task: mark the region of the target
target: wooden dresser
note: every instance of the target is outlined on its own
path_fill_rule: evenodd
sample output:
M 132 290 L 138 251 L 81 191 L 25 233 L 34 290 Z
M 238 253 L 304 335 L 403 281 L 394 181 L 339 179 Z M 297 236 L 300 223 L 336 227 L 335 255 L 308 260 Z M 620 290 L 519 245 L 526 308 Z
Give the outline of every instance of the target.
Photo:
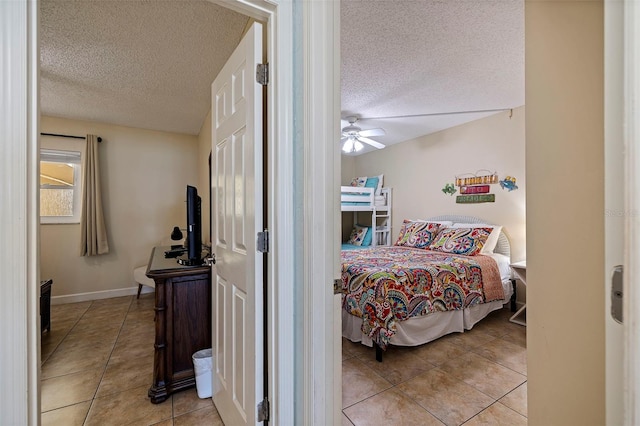
M 41 281 L 40 286 L 41 291 L 40 296 L 40 306 L 41 328 L 41 333 L 50 332 L 51 328 L 51 287 L 53 283 L 52 278 L 47 280 Z
M 146 275 L 155 281 L 155 345 L 153 381 L 148 393 L 152 403 L 161 403 L 173 392 L 195 386 L 195 379 L 192 360 L 192 355 L 199 350 L 211 347 L 211 268 L 207 266 L 183 266 L 178 264 L 175 258 L 165 258 L 164 252 L 171 247 L 158 246 L 153 249 Z

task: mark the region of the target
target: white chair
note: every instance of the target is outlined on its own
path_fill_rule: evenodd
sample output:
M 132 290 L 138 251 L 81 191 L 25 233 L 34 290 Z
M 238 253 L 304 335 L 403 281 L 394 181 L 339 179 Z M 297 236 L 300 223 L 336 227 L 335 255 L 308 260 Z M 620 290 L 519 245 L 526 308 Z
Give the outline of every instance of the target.
M 133 272 L 134 282 L 138 283 L 137 299 L 139 299 L 141 292 L 142 286 L 147 286 L 155 289 L 155 281 L 152 279 L 146 276 L 148 265 L 144 265 L 135 268 Z M 180 245 L 184 245 L 185 239 L 183 238 L 180 240 L 174 240 L 168 239 L 161 242 L 160 246 Z
M 134 280 L 138 285 L 137 298 L 140 298 L 141 290 L 143 285 L 148 287 L 155 288 L 155 281 L 152 279 L 146 276 L 146 273 L 148 265 L 145 265 L 135 268 L 133 272 Z

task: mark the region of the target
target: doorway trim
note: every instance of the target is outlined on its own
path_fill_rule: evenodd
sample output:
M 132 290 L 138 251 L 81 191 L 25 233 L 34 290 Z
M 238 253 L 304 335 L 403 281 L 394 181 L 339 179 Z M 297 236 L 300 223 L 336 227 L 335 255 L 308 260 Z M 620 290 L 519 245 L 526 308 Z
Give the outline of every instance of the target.
M 39 248 L 38 194 L 39 74 L 39 2 L 30 0 L 22 2 L 0 2 L 0 21 L 5 29 L 1 42 L 4 54 L 1 59 L 3 101 L 0 133 L 5 141 L 0 146 L 0 177 L 9 189 L 0 195 L 3 207 L 0 228 L 8 243 L 0 248 L 0 278 L 2 283 L 16 283 L 0 287 L 0 312 L 4 313 L 0 326 L 0 340 L 3 350 L 0 368 L 5 384 L 0 391 L 0 411 L 8 424 L 40 424 L 40 352 L 38 316 Z M 211 0 L 217 3 L 266 22 L 267 34 L 266 50 L 272 66 L 273 79 L 268 89 L 269 98 L 268 137 L 273 142 L 269 147 L 269 189 L 272 195 L 269 207 L 269 225 L 273 231 L 273 241 L 281 246 L 270 267 L 270 283 L 278 283 L 278 288 L 272 285 L 269 297 L 273 307 L 269 321 L 273 330 L 268 345 L 274 356 L 270 357 L 270 368 L 274 373 L 270 389 L 272 400 L 272 421 L 276 424 L 293 424 L 293 375 L 290 370 L 294 360 L 292 311 L 293 306 L 291 278 L 294 265 L 287 251 L 292 252 L 293 233 L 290 227 L 293 215 L 293 196 L 290 190 L 292 178 L 292 140 L 293 92 L 290 83 L 293 79 L 292 34 L 292 3 L 287 1 L 275 2 L 264 0 Z
M 640 389 L 640 341 L 638 321 L 640 321 L 640 311 L 637 307 L 640 302 L 640 290 L 638 284 L 640 273 L 640 261 L 638 257 L 640 250 L 640 182 L 640 131 L 637 113 L 640 109 L 640 81 L 637 76 L 640 66 L 640 43 L 637 38 L 640 27 L 640 9 L 635 1 L 624 1 L 624 94 L 625 92 L 623 119 L 625 126 L 624 142 L 626 155 L 625 164 L 626 197 L 625 214 L 625 256 L 623 313 L 625 370 L 623 387 L 620 391 L 624 396 L 624 416 L 625 424 L 637 424 L 640 419 L 640 404 L 636 403 Z
M 340 223 L 339 192 L 341 167 L 339 146 L 341 101 L 340 82 L 340 0 L 324 1 L 302 1 L 302 6 L 303 104 L 303 153 L 304 187 L 302 197 L 303 203 L 303 284 L 303 370 L 303 418 L 299 424 L 343 424 L 342 405 L 341 319 L 335 310 L 341 296 L 332 294 L 334 279 L 340 278 Z
M 40 327 L 38 319 L 39 275 L 39 242 L 38 159 L 39 109 L 38 100 L 39 54 L 38 32 L 39 16 L 39 5 L 36 1 L 0 2 L 0 26 L 4 29 L 1 41 L 3 54 L 0 58 L 0 89 L 2 96 L 0 126 L 0 179 L 3 183 L 3 189 L 0 193 L 1 214 L 0 233 L 6 242 L 0 248 L 0 311 L 2 315 L 0 322 L 0 375 L 5 383 L 0 389 L 0 409 L 4 423 L 37 425 L 40 421 L 39 385 L 40 363 Z

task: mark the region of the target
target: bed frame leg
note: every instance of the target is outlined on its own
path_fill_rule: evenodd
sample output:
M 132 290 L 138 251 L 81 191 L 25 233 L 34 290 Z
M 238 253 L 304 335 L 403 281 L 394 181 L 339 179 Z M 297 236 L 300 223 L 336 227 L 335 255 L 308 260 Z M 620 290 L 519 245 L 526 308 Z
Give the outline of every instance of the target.
M 378 344 L 374 342 L 374 345 L 376 353 L 375 358 L 376 356 L 376 361 L 381 362 L 382 362 L 382 349 Z

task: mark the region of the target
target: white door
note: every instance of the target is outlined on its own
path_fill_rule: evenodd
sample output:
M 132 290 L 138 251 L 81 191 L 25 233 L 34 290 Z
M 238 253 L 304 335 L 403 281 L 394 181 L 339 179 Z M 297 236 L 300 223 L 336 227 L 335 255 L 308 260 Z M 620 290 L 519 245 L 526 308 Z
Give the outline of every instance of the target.
M 620 425 L 624 423 L 623 387 L 624 362 L 623 349 L 623 325 L 613 319 L 611 313 L 611 276 L 614 266 L 623 264 L 625 234 L 624 167 L 623 120 L 624 115 L 623 102 L 623 27 L 623 2 L 605 1 L 605 186 L 605 275 L 604 279 L 605 305 L 604 309 L 606 377 L 606 419 L 608 425 Z
M 257 424 L 256 405 L 264 396 L 263 385 L 263 254 L 256 252 L 256 232 L 262 230 L 263 222 L 263 167 L 262 86 L 256 83 L 256 65 L 262 61 L 262 26 L 254 22 L 212 85 L 212 201 L 213 235 L 212 248 L 217 262 L 212 271 L 214 382 L 213 400 L 225 424 L 230 425 Z

